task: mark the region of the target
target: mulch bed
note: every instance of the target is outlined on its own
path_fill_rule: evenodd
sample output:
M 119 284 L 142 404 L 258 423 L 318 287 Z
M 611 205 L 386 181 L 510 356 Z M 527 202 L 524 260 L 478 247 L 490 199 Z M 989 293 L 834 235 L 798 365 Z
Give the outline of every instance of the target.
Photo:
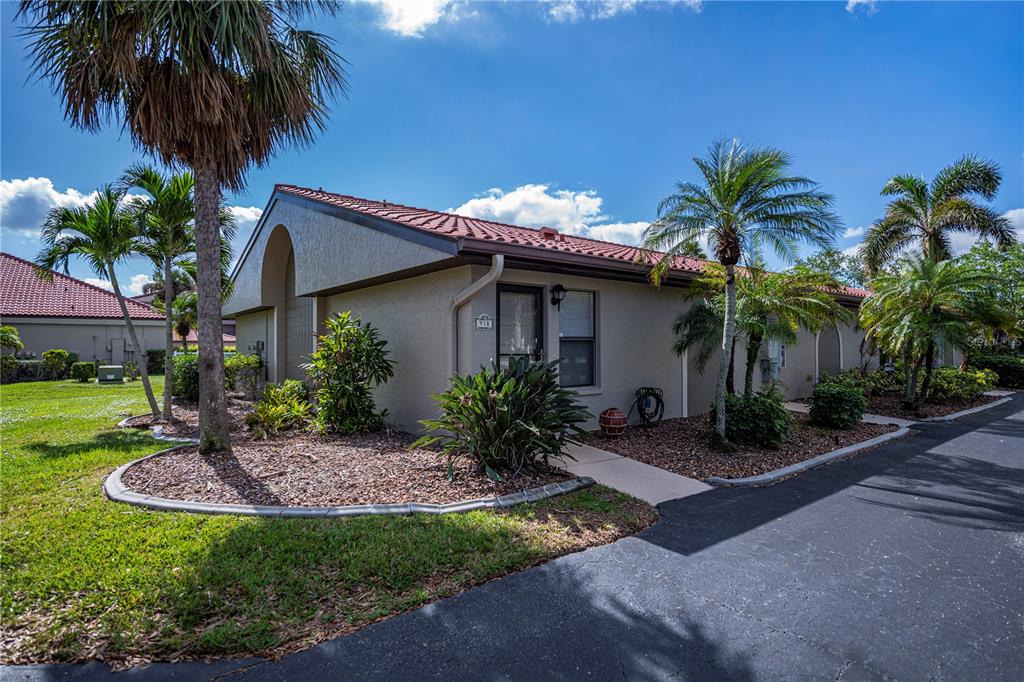
M 244 414 L 248 406 L 241 400 L 230 400 L 229 411 L 232 422 L 232 452 L 201 455 L 194 446 L 153 457 L 129 468 L 122 477 L 125 487 L 134 492 L 173 499 L 200 502 L 296 506 L 325 506 L 419 502 L 441 504 L 508 494 L 572 478 L 569 474 L 549 466 L 535 472 L 522 472 L 501 482 L 492 481 L 464 457 L 456 460 L 453 481 L 448 480 L 447 460 L 438 450 L 426 448 L 408 449 L 414 436 L 386 431 L 347 437 L 324 437 L 304 432 L 285 433 L 267 440 L 254 440 L 244 425 Z M 175 406 L 175 422 L 164 426 L 166 435 L 196 436 L 198 414 L 193 406 Z M 130 419 L 129 426 L 144 428 L 150 424 L 149 416 Z
M 793 424 L 786 442 L 778 450 L 738 444 L 736 451 L 727 453 L 715 447 L 711 439 L 712 430 L 707 415 L 665 420 L 649 428 L 631 427 L 622 437 L 612 438 L 597 433 L 591 443 L 596 447 L 620 454 L 681 475 L 701 480 L 714 476 L 729 478 L 738 478 L 762 474 L 894 431 L 897 426 L 860 423 L 848 430 L 835 430 L 811 425 L 806 414 L 793 413 Z
M 881 394 L 870 396 L 866 413 L 910 419 L 917 419 L 944 416 L 999 400 L 999 397 L 983 395 L 971 400 L 964 400 L 945 403 L 925 403 L 917 413 L 903 408 L 903 395 L 895 394 Z

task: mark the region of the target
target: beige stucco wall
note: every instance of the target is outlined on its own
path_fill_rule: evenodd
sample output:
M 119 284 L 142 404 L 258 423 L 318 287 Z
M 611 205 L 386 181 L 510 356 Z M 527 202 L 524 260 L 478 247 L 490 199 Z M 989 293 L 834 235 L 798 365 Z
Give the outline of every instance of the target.
M 38 359 L 45 350 L 57 348 L 76 353 L 81 361 L 111 362 L 112 352 L 107 348 L 118 339 L 124 339 L 126 348 L 130 346 L 130 337 L 124 321 L 65 318 L 31 318 L 5 317 L 2 324 L 15 326 L 24 344 L 24 352 L 35 353 Z M 141 346 L 145 349 L 157 349 L 165 347 L 163 320 L 135 320 L 134 325 Z
M 274 310 L 262 311 L 236 317 L 236 347 L 238 352 L 251 354 L 258 352 L 258 344 L 262 341 L 263 348 L 261 352 L 265 363 L 268 358 L 274 358 L 275 344 Z M 274 380 L 267 370 L 264 377 L 270 380 Z
M 289 240 L 271 239 L 276 227 L 283 226 L 286 230 L 295 253 L 296 271 L 296 293 L 301 296 L 450 258 L 451 254 L 358 225 L 307 207 L 278 200 L 273 203 L 242 259 L 234 276 L 234 292 L 222 311 L 227 318 L 259 307 L 276 305 L 274 294 L 278 288 L 276 270 L 282 268 L 288 254 L 274 252 L 288 248 Z M 272 277 L 265 274 L 265 259 L 274 266 L 275 272 Z
M 683 306 L 678 288 L 654 289 L 644 283 L 632 283 L 521 270 L 507 269 L 500 278 L 500 283 L 544 286 L 543 302 L 546 352 L 548 360 L 557 357 L 559 333 L 558 309 L 550 304 L 550 288 L 557 283 L 569 289 L 597 291 L 597 387 L 579 389 L 582 401 L 593 415 L 597 415 L 606 408 L 617 407 L 627 413 L 634 399 L 634 391 L 641 386 L 660 387 L 664 394 L 666 417 L 679 417 L 683 412 L 682 360 L 672 351 L 671 325 L 675 315 Z M 497 315 L 497 287 L 493 284 L 479 292 L 467 306 L 468 310 L 461 321 L 461 347 L 469 347 L 469 367 L 462 361 L 461 370 L 465 372 L 490 363 L 496 355 L 497 330 L 477 330 L 472 328 L 472 319 L 484 313 L 495 319 Z M 486 273 L 486 267 L 474 266 L 474 280 Z M 596 426 L 596 418 L 589 426 Z
M 422 429 L 416 421 L 438 415 L 438 410 L 431 396 L 446 389 L 450 375 L 449 318 L 450 305 L 455 295 L 470 284 L 470 266 L 463 266 L 404 280 L 330 296 L 324 299 L 326 316 L 350 310 L 376 327 L 387 341 L 391 359 L 396 362 L 394 379 L 376 390 L 375 397 L 378 406 L 389 409 L 388 422 L 403 430 L 415 432 Z

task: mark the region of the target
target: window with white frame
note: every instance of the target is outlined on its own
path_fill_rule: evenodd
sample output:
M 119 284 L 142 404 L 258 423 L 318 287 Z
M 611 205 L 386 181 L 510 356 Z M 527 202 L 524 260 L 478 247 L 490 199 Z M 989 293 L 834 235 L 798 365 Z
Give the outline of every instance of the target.
M 596 384 L 596 350 L 595 292 L 567 290 L 559 309 L 559 356 L 561 360 L 559 372 L 560 385 L 564 387 L 592 386 Z

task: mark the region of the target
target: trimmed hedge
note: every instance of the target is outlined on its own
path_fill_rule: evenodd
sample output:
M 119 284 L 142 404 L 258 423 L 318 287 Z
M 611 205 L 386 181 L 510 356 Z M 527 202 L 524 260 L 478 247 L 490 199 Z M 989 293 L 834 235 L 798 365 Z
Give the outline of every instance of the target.
M 146 369 L 149 374 L 161 374 L 165 371 L 166 349 L 149 349 L 145 351 L 146 361 Z
M 258 388 L 261 380 L 262 360 L 257 354 L 236 354 L 225 357 L 225 389 L 230 390 L 236 390 L 244 393 L 251 399 L 256 399 L 258 395 Z
M 173 386 L 172 391 L 174 396 L 193 403 L 198 402 L 199 398 L 199 387 L 198 354 L 180 354 L 173 357 Z
M 70 376 L 71 378 L 81 383 L 86 383 L 97 376 L 97 365 L 93 362 L 76 362 L 71 365 Z
M 998 376 L 997 385 L 1007 388 L 1024 388 L 1024 357 L 1013 355 L 984 355 L 984 356 L 971 356 L 969 363 L 973 368 L 992 370 Z
M 973 399 L 994 388 L 999 377 L 995 372 L 989 369 L 977 369 L 961 371 L 954 367 L 944 366 L 934 369 L 929 389 L 928 400 L 936 402 L 948 402 Z
M 61 349 L 50 349 L 42 352 L 42 365 L 45 378 L 52 379 L 62 379 L 66 377 L 71 363 L 70 354 L 67 350 Z
M 781 393 L 774 386 L 764 391 L 747 396 L 730 394 L 726 396 L 726 438 L 731 441 L 776 449 L 784 443 L 788 435 L 792 420 L 790 413 L 785 407 Z M 716 411 L 712 406 L 710 423 L 714 424 Z
M 863 390 L 859 387 L 834 384 L 820 383 L 815 386 L 811 401 L 809 414 L 811 423 L 829 428 L 848 429 L 853 427 L 859 422 L 867 407 L 868 401 Z

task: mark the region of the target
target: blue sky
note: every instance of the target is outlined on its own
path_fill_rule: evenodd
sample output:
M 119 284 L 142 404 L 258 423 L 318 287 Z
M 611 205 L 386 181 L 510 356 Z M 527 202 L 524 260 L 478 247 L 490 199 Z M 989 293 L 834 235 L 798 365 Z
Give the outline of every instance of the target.
M 467 2 L 391 0 L 348 4 L 340 16 L 316 23 L 350 62 L 350 95 L 336 102 L 327 129 L 310 149 L 282 151 L 267 167 L 251 171 L 246 191 L 230 196 L 246 236 L 277 181 L 302 184 L 350 194 L 561 229 L 619 241 L 634 240 L 676 180 L 696 179 L 691 159 L 718 136 L 738 136 L 750 143 L 781 147 L 796 156 L 795 169 L 833 193 L 850 236 L 838 235 L 840 248 L 859 242 L 858 230 L 879 216 L 885 204 L 878 191 L 888 177 L 899 172 L 928 176 L 968 152 L 1000 163 L 1005 181 L 993 207 L 1010 213 L 1024 232 L 1024 3 L 702 3 Z M 37 226 L 47 206 L 87 202 L 89 193 L 140 158 L 117 125 L 95 135 L 70 129 L 46 84 L 29 81 L 23 41 L 17 37 L 12 3 L 2 6 L 0 172 L 2 249 L 29 258 L 38 251 Z M 122 279 L 141 285 L 149 269 L 138 260 L 123 266 Z M 79 263 L 72 274 L 91 276 Z

